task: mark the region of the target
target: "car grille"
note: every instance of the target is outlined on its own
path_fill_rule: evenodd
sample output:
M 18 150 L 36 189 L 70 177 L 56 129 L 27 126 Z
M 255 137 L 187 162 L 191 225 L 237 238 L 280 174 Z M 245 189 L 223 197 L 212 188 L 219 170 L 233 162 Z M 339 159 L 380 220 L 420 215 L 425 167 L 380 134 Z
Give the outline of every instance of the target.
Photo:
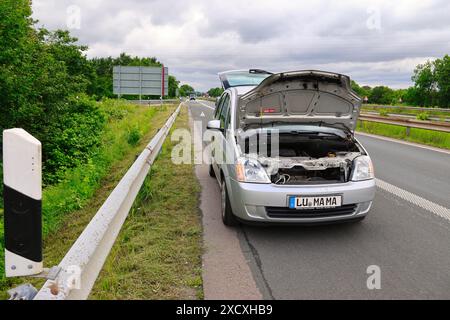
M 340 207 L 335 208 L 313 209 L 293 209 L 285 207 L 266 207 L 266 212 L 269 217 L 274 218 L 306 218 L 329 217 L 335 216 L 348 215 L 354 213 L 356 208 L 356 204 L 352 204 L 348 205 L 344 205 Z

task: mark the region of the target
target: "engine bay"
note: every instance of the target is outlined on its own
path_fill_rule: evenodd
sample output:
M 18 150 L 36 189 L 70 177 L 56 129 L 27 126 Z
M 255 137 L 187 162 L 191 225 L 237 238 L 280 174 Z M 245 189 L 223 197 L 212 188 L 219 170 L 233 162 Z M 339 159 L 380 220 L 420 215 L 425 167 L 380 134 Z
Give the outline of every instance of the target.
M 277 134 L 278 144 L 278 153 L 273 151 L 271 134 L 267 135 L 266 143 L 263 138 L 245 139 L 245 149 L 247 156 L 256 157 L 267 173 L 272 183 L 282 185 L 324 184 L 335 183 L 343 183 L 349 181 L 353 166 L 353 160 L 364 153 L 362 149 L 353 137 L 349 136 L 344 137 L 337 135 L 325 133 L 311 132 L 292 132 Z M 257 146 L 251 144 L 257 142 Z

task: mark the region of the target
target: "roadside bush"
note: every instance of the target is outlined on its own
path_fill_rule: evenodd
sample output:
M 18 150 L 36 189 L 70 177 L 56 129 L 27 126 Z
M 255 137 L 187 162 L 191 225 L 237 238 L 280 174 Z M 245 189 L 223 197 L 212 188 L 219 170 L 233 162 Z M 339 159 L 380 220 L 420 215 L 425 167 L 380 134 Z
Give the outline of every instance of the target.
M 379 115 L 382 116 L 388 116 L 388 110 L 386 109 L 380 109 L 379 111 Z
M 138 144 L 140 140 L 141 136 L 141 133 L 137 127 L 132 127 L 130 130 L 129 128 L 127 142 L 132 146 L 134 146 Z
M 424 112 L 417 114 L 416 118 L 418 119 L 416 120 L 429 120 L 429 116 L 427 112 Z
M 124 109 L 120 108 L 103 108 L 102 111 L 106 114 L 109 121 L 120 120 L 126 117 L 128 113 L 128 111 Z
M 3 165 L 1 161 L 0 164 L 0 208 L 3 208 Z M 1 215 L 0 217 L 1 219 Z
M 73 97 L 68 100 L 65 110 L 66 112 L 59 117 L 58 121 L 54 122 L 48 131 L 45 142 L 43 142 L 43 178 L 44 184 L 53 184 L 60 181 L 67 169 L 76 167 L 88 161 L 95 152 L 96 148 L 100 145 L 102 132 L 105 126 L 107 117 L 97 106 L 95 101 L 91 100 L 86 96 L 81 96 Z

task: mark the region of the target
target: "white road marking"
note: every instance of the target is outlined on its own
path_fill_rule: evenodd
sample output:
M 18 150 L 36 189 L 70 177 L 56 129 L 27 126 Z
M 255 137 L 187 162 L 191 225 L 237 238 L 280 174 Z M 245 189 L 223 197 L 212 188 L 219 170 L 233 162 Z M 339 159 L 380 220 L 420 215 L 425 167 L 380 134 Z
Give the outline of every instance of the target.
M 198 100 L 197 101 L 198 103 L 212 110 L 215 110 L 215 108 L 208 105 Z
M 386 141 L 393 142 L 406 145 L 420 148 L 424 149 L 443 153 L 448 154 L 450 155 L 450 150 L 447 150 L 434 147 L 406 141 L 396 139 L 377 135 L 360 132 L 357 131 L 356 134 L 358 135 L 365 136 L 377 139 Z
M 379 179 L 376 179 L 376 185 L 381 189 L 391 193 L 402 199 L 415 205 L 430 212 L 450 221 L 450 209 L 435 203 L 412 193 L 393 185 Z

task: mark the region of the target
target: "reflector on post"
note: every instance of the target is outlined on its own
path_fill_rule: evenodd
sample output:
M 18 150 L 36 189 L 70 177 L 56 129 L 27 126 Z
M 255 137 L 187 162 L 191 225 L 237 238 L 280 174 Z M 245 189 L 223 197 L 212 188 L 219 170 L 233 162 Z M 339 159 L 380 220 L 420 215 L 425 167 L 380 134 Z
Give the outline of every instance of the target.
M 42 170 L 41 142 L 22 129 L 12 129 L 3 131 L 3 161 L 4 183 L 4 226 L 5 248 L 5 272 L 7 277 L 13 277 L 35 275 L 43 272 L 42 251 Z

